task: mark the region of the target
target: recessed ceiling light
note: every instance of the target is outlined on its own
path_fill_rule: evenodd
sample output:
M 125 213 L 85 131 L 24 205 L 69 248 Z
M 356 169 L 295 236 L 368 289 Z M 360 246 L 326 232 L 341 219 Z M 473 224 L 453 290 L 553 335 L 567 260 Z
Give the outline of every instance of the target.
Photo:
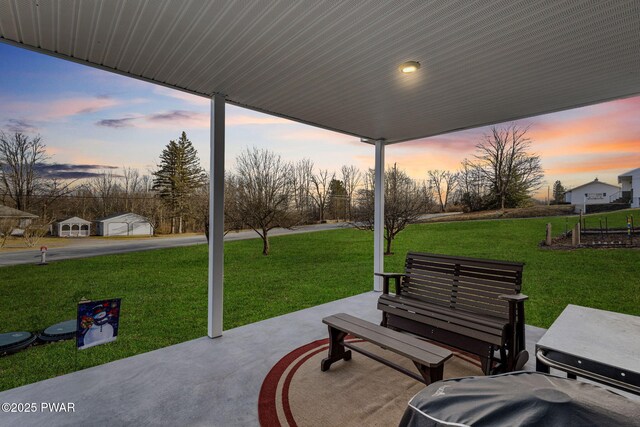
M 412 73 L 417 71 L 420 67 L 421 66 L 419 62 L 415 61 L 410 61 L 403 63 L 400 67 L 400 71 L 403 73 Z

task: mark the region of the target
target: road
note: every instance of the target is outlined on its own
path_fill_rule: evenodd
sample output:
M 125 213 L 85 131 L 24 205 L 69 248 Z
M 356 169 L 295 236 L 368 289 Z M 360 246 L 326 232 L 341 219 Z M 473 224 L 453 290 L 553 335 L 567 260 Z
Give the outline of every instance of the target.
M 164 237 L 137 239 L 126 238 L 121 241 L 110 239 L 74 239 L 68 246 L 49 249 L 46 256 L 47 262 L 90 257 L 104 255 L 175 247 L 188 246 L 207 243 L 204 235 L 197 236 L 175 237 Z M 29 250 L 0 253 L 0 267 L 21 264 L 37 264 L 40 260 L 40 249 L 29 249 Z M 350 226 L 345 223 L 331 223 L 329 224 L 322 224 L 301 226 L 294 229 L 275 229 L 269 232 L 269 236 L 289 235 L 337 229 Z M 258 238 L 257 234 L 253 231 L 231 232 L 225 236 L 225 241 L 231 241 Z
M 175 247 L 188 246 L 207 243 L 204 234 L 196 236 L 168 237 L 159 237 L 135 239 L 127 238 L 119 241 L 115 239 L 71 239 L 66 247 L 50 248 L 46 256 L 47 262 L 90 257 L 104 255 Z M 32 248 L 23 250 L 4 253 L 0 252 L 0 267 L 21 264 L 34 264 L 39 263 L 41 255 L 39 249 Z M 290 235 L 350 227 L 349 223 L 327 223 L 301 226 L 294 229 L 274 229 L 269 232 L 269 236 Z M 225 241 L 231 241 L 258 238 L 257 234 L 251 230 L 246 231 L 231 232 L 225 236 Z M 426 214 L 421 217 L 422 220 L 436 217 L 454 215 L 459 213 L 440 213 L 438 214 Z
M 442 217 L 447 217 L 454 216 L 462 214 L 462 212 L 443 212 L 441 213 L 424 214 L 419 217 L 419 220 L 423 220 L 421 221 Z

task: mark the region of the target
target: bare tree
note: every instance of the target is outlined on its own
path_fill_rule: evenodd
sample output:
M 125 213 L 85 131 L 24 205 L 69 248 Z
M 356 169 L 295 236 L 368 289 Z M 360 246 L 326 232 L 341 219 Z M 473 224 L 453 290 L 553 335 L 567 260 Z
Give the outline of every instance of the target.
M 111 170 L 105 170 L 91 180 L 89 184 L 93 196 L 97 202 L 97 216 L 104 217 L 114 213 L 115 201 L 115 196 L 118 191 L 118 177 Z
M 311 178 L 312 188 L 311 196 L 319 210 L 319 221 L 322 222 L 325 218 L 325 213 L 327 206 L 327 202 L 330 188 L 329 188 L 331 181 L 336 177 L 333 172 L 330 176 L 328 169 L 323 170 L 321 168 L 317 174 L 313 174 Z
M 242 229 L 245 224 L 243 220 L 239 202 L 239 191 L 238 176 L 226 171 L 224 185 L 224 236 L 231 231 L 238 231 Z M 205 234 L 208 240 L 209 238 L 210 225 L 209 220 L 209 181 L 202 188 L 203 193 L 206 192 L 206 198 L 201 197 L 201 203 L 205 203 L 203 208 L 205 225 Z
M 132 202 L 136 199 L 133 198 L 138 191 L 141 184 L 140 175 L 137 169 L 132 168 L 128 168 L 123 166 L 122 171 L 122 178 L 123 184 L 122 188 L 124 197 L 124 208 L 127 212 L 135 210 Z
M 384 254 L 392 254 L 392 243 L 396 236 L 410 224 L 417 221 L 425 211 L 426 205 L 423 189 L 403 171 L 395 165 L 385 171 L 385 203 L 384 216 L 386 249 Z M 357 228 L 373 230 L 374 226 L 374 171 L 370 169 L 364 181 L 364 188 L 359 190 L 358 204 L 355 210 L 355 220 L 354 224 Z
M 244 151 L 236 158 L 237 170 L 237 206 L 238 214 L 244 223 L 255 231 L 263 241 L 263 254 L 268 256 L 270 248 L 268 236 L 269 231 L 277 227 L 289 228 L 296 223 L 296 215 L 290 204 L 291 192 L 291 181 L 292 165 L 271 151 L 254 148 Z
M 31 138 L 19 132 L 11 134 L 0 132 L 0 184 L 4 187 L 3 191 L 14 204 L 17 210 L 28 210 L 32 198 L 36 193 L 42 183 L 42 177 L 38 170 L 38 166 L 47 160 L 46 147 L 39 136 Z
M 92 210 L 95 200 L 94 200 L 90 185 L 85 183 L 74 188 L 70 194 L 71 199 L 66 203 L 69 215 L 76 215 L 85 218 L 89 217 Z
M 483 208 L 484 200 L 489 190 L 480 167 L 466 159 L 461 162 L 461 167 L 457 173 L 458 179 L 458 198 L 466 211 L 477 211 Z
M 353 165 L 348 166 L 344 164 L 341 169 L 342 180 L 348 199 L 347 210 L 347 214 L 350 220 L 352 216 L 353 197 L 357 188 L 360 184 L 362 180 L 362 174 L 357 167 Z
M 144 195 L 149 194 L 153 192 L 153 178 L 150 174 L 146 174 L 141 177 L 140 182 L 140 190 Z
M 310 159 L 305 158 L 295 163 L 293 167 L 293 172 L 291 177 L 292 181 L 293 201 L 296 210 L 301 217 L 309 217 L 312 209 L 313 201 L 311 198 L 311 180 L 312 180 L 314 164 Z
M 479 153 L 475 156 L 477 164 L 488 182 L 498 205 L 503 209 L 508 206 L 516 206 L 529 197 L 532 192 L 540 188 L 544 176 L 539 156 L 529 153 L 532 141 L 526 135 L 529 128 L 521 128 L 513 124 L 503 128 L 493 127 L 490 134 L 485 135 L 483 140 L 476 147 Z
M 237 176 L 229 173 L 225 177 L 225 193 L 224 216 L 224 231 L 225 235 L 231 231 L 240 231 L 245 225 L 240 207 L 240 184 Z
M 39 207 L 41 218 L 47 218 L 51 217 L 51 211 L 55 211 L 56 205 L 60 205 L 59 201 L 71 194 L 75 191 L 76 186 L 74 186 L 78 181 L 78 179 L 64 181 L 57 178 L 52 178 L 50 179 L 42 180 L 38 197 L 34 199 L 39 202 Z M 33 205 L 32 210 L 36 208 Z
M 441 170 L 430 170 L 427 172 L 430 188 L 431 186 L 433 192 L 439 203 L 441 213 L 442 212 L 446 211 L 450 199 L 456 188 L 458 181 L 458 175 L 449 171 Z
M 43 220 L 38 220 L 32 221 L 25 227 L 23 232 L 22 237 L 27 247 L 34 247 L 48 232 L 53 221 L 53 220 L 41 219 Z
M 165 215 L 166 206 L 153 190 L 153 171 L 148 171 L 148 173 L 141 176 L 140 181 L 138 194 L 140 198 L 144 203 L 140 203 L 137 209 L 138 213 L 149 219 L 155 231 L 162 226 Z
M 8 217 L 0 218 L 0 248 L 4 247 L 8 238 L 10 237 L 14 229 L 18 227 L 19 223 L 19 219 Z

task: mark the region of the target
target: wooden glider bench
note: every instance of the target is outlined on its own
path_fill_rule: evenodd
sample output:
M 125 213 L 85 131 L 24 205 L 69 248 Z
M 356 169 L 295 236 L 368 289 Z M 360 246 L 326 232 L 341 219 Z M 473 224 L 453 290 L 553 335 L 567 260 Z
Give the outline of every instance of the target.
M 525 349 L 524 301 L 529 297 L 521 294 L 523 263 L 510 262 L 411 252 L 407 254 L 404 273 L 382 273 L 377 275 L 384 277 L 383 292 L 378 301 L 378 307 L 383 313 L 382 325 L 395 330 L 407 332 L 460 349 L 479 356 L 484 374 L 521 370 L 528 359 L 528 354 Z M 395 294 L 389 294 L 389 279 L 395 280 Z
M 353 350 L 382 363 L 428 385 L 443 378 L 443 372 L 444 362 L 453 355 L 450 351 L 427 342 L 421 339 L 374 324 L 347 314 L 339 313 L 323 319 L 323 323 L 328 325 L 330 342 L 329 347 L 328 357 L 321 361 L 321 371 L 327 371 L 334 362 L 341 360 L 347 361 L 351 359 L 351 351 L 344 348 Z M 408 358 L 412 360 L 420 373 L 419 375 L 379 356 L 350 343 L 344 342 L 344 338 L 349 334 L 366 341 Z

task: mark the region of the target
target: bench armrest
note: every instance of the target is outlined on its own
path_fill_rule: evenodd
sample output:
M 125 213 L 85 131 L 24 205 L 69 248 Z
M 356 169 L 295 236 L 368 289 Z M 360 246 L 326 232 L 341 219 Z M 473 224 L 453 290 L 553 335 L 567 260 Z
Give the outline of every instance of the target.
M 499 295 L 498 298 L 504 300 L 508 301 L 510 303 L 516 303 L 523 302 L 529 298 L 528 296 L 520 293 L 516 294 L 509 294 Z
M 387 277 L 392 278 L 405 276 L 405 274 L 403 273 L 392 273 L 384 272 L 382 273 L 374 273 L 375 276 Z
M 375 276 L 383 277 L 383 294 L 389 294 L 389 283 L 390 279 L 395 279 L 396 292 L 398 294 L 400 283 L 405 274 L 401 273 L 374 273 Z

